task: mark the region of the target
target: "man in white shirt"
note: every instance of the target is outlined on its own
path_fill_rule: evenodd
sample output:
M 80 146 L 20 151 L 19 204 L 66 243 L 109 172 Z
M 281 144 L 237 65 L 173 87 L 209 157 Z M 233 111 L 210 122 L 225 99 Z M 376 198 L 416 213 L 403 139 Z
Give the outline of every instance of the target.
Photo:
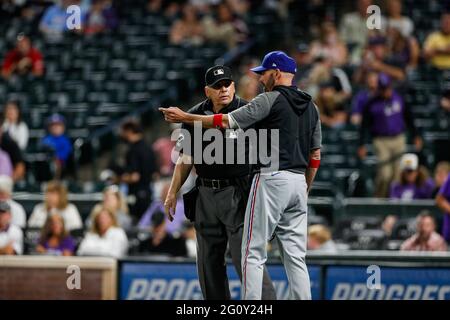
M 26 214 L 24 209 L 22 205 L 12 199 L 13 183 L 12 179 L 8 176 L 4 175 L 0 175 L 0 201 L 4 201 L 8 203 L 11 209 L 11 213 L 12 217 L 11 223 L 23 229 L 26 227 Z
M 0 255 L 19 255 L 23 253 L 23 234 L 21 229 L 15 225 L 11 224 L 11 216 L 10 207 L 7 202 L 1 200 L 0 205 Z

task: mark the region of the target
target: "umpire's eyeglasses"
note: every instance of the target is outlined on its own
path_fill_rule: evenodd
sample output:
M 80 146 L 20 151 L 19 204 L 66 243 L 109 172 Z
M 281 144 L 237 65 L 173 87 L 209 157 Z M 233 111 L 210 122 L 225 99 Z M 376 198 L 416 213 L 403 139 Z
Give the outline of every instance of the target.
M 220 81 L 210 87 L 215 90 L 219 90 L 223 87 L 227 88 L 231 85 L 233 81 L 229 80 L 223 80 L 225 81 Z

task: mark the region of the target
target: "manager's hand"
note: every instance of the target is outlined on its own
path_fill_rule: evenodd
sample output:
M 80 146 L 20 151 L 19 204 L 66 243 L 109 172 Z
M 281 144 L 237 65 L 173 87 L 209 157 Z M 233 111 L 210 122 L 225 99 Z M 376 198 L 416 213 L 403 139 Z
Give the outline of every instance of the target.
M 164 108 L 160 107 L 159 109 L 164 115 L 165 120 L 172 123 L 177 123 L 182 122 L 185 118 L 186 113 L 179 108 L 178 107 L 174 107 Z

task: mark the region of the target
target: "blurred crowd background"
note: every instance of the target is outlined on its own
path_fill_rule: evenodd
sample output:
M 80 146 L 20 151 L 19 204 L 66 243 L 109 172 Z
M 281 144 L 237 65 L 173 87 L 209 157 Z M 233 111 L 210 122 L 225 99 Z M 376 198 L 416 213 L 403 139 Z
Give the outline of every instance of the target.
M 0 0 L 0 50 L 1 68 L 0 91 L 1 118 L 0 151 L 0 254 L 110 255 L 116 257 L 151 254 L 195 257 L 195 232 L 191 223 L 185 221 L 180 197 L 175 222 L 167 223 L 163 211 L 163 202 L 173 170 L 171 133 L 176 126 L 167 125 L 157 111 L 158 106 L 176 105 L 186 109 L 203 99 L 204 71 L 215 63 L 232 66 L 238 96 L 250 100 L 262 91 L 256 75 L 249 71 L 267 51 L 283 50 L 295 58 L 298 68 L 294 84 L 312 95 L 320 111 L 323 128 L 322 163 L 311 194 L 309 248 L 326 252 L 355 249 L 446 251 L 450 235 L 450 1 L 442 0 L 326 0 L 253 0 L 134 0 L 124 1 L 102 0 Z M 381 7 L 380 28 L 371 30 L 367 26 L 367 8 L 374 4 Z M 66 11 L 72 4 L 80 7 L 81 29 L 70 30 L 66 22 L 71 15 Z M 362 204 L 338 219 L 335 214 L 347 200 Z M 193 172 L 184 190 L 188 190 L 196 177 Z M 269 244 L 273 256 L 279 255 L 275 244 Z M 418 205 L 402 210 L 409 203 Z

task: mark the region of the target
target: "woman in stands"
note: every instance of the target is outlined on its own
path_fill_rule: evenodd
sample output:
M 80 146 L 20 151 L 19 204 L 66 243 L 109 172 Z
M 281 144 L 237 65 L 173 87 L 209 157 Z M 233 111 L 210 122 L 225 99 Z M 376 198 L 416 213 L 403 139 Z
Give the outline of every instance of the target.
M 21 119 L 21 111 L 18 102 L 12 101 L 6 103 L 4 111 L 4 121 L 2 126 L 2 130 L 10 136 L 12 140 L 16 142 L 20 149 L 23 151 L 26 149 L 28 142 L 29 136 L 29 132 L 27 124 Z
M 64 224 L 64 220 L 61 215 L 56 213 L 50 215 L 47 219 L 41 233 L 41 237 L 38 245 L 36 249 L 37 252 L 43 254 L 55 255 L 70 256 L 74 255 L 76 245 L 75 241 L 72 236 L 70 236 L 65 228 Z
M 128 245 L 128 239 L 123 229 L 117 226 L 116 218 L 112 211 L 105 207 L 101 207 L 94 213 L 94 217 L 92 229 L 87 234 L 81 243 L 77 253 L 78 255 L 97 256 L 109 256 L 117 258 L 123 257 L 127 253 Z
M 92 210 L 90 215 L 86 221 L 87 228 L 91 228 L 93 220 L 95 214 L 102 206 L 107 208 L 112 211 L 120 227 L 126 230 L 130 229 L 132 225 L 132 221 L 129 212 L 128 206 L 125 197 L 116 185 L 112 185 L 107 187 L 103 190 L 103 202 L 96 204 Z
M 336 27 L 333 22 L 329 21 L 322 22 L 320 33 L 320 40 L 313 41 L 310 45 L 310 53 L 312 58 L 315 59 L 322 56 L 327 56 L 331 60 L 334 67 L 342 66 L 346 64 L 348 60 L 348 52 L 347 48 L 345 44 L 340 38 L 338 33 Z
M 46 220 L 50 214 L 57 213 L 63 217 L 66 229 L 69 231 L 83 228 L 81 217 L 76 206 L 68 202 L 67 195 L 67 188 L 59 182 L 53 181 L 48 183 L 46 190 L 44 203 L 41 203 L 35 206 L 31 215 L 28 221 L 28 227 L 33 227 L 42 228 L 44 225 Z
M 402 156 L 400 163 L 400 168 L 401 172 L 400 181 L 391 183 L 390 198 L 406 200 L 419 199 L 431 199 L 434 186 L 433 180 L 429 178 L 424 167 L 419 166 L 418 156 L 414 154 L 410 153 Z

